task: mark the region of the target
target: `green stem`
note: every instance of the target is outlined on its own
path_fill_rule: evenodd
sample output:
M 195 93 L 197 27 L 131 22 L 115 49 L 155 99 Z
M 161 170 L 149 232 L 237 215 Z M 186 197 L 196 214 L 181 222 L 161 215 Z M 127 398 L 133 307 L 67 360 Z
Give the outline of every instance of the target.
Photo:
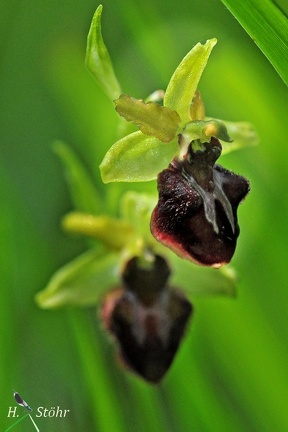
M 33 419 L 31 415 L 29 414 L 28 414 L 31 420 L 31 421 L 33 424 L 37 432 L 40 432 L 39 429 Z
M 21 417 L 7 429 L 4 431 L 6 432 L 10 431 L 12 428 L 26 417 L 30 414 L 28 413 L 26 413 Z

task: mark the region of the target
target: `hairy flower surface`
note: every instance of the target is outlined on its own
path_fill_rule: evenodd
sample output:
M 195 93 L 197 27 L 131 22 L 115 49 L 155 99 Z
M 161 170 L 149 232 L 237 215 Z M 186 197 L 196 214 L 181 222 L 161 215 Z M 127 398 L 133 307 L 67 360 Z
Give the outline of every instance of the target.
M 212 50 L 216 43 L 216 38 L 207 41 L 204 45 L 198 44 L 184 57 L 172 76 L 165 92 L 161 92 L 163 100 L 163 105 L 156 103 L 153 98 L 145 101 L 123 94 L 114 101 L 119 115 L 138 126 L 140 130 L 129 134 L 117 141 L 107 152 L 100 166 L 103 181 L 107 183 L 114 181 L 120 182 L 147 181 L 157 178 L 158 182 L 159 202 L 152 215 L 151 222 L 151 231 L 156 240 L 167 246 L 181 257 L 206 266 L 220 267 L 229 262 L 234 254 L 239 233 L 237 210 L 239 204 L 249 191 L 249 184 L 246 179 L 215 164 L 222 152 L 222 143 L 224 152 L 257 143 L 257 135 L 249 123 L 232 123 L 213 118 L 206 117 L 204 104 L 197 88 L 201 76 Z
M 192 143 L 189 147 L 188 151 L 183 160 L 176 159 L 172 161 L 168 168 L 159 174 L 158 181 L 159 201 L 153 212 L 151 220 L 151 230 L 156 239 L 170 248 L 179 255 L 183 257 L 204 265 L 219 267 L 230 261 L 234 253 L 239 232 L 237 217 L 237 209 L 239 204 L 247 194 L 249 190 L 249 183 L 245 178 L 214 164 L 221 153 L 221 144 L 217 139 L 212 137 L 210 143 Z

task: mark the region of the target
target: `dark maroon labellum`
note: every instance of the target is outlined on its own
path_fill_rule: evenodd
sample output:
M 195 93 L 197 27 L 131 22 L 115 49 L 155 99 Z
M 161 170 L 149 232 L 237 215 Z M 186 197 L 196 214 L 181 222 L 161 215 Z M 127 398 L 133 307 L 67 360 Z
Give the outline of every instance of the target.
M 102 317 L 105 326 L 115 337 L 119 344 L 121 356 L 127 366 L 149 382 L 156 383 L 160 381 L 170 366 L 176 353 L 185 330 L 186 325 L 192 312 L 192 307 L 189 301 L 177 290 L 168 288 L 167 283 L 170 272 L 166 262 L 162 257 L 156 256 L 153 263 L 142 265 L 140 258 L 133 258 L 127 264 L 123 274 L 123 287 L 109 294 L 104 301 L 102 309 Z
M 237 208 L 249 191 L 249 183 L 245 178 L 214 164 L 221 153 L 221 143 L 215 138 L 211 138 L 211 142 L 197 145 L 190 144 L 188 152 L 182 161 L 176 160 L 172 161 L 168 168 L 161 172 L 158 177 L 159 202 L 153 212 L 151 220 L 151 231 L 156 239 L 171 249 L 180 256 L 203 265 L 218 267 L 229 262 L 234 253 L 239 232 L 239 228 L 237 220 Z

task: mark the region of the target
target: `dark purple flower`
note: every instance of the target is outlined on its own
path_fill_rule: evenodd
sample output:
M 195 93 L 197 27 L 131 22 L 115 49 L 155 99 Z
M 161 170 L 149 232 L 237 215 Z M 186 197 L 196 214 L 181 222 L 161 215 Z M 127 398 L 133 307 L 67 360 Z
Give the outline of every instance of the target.
M 166 262 L 161 256 L 155 256 L 152 263 L 143 263 L 140 258 L 133 258 L 127 263 L 123 275 L 123 287 L 111 293 L 106 297 L 102 307 L 102 319 L 107 330 L 112 333 L 118 342 L 122 359 L 127 366 L 148 381 L 155 383 L 160 381 L 170 366 L 177 351 L 189 318 L 192 312 L 192 306 L 182 293 L 175 289 L 170 289 L 167 284 L 170 272 Z
M 159 201 L 153 212 L 151 220 L 151 231 L 155 238 L 182 257 L 203 265 L 218 267 L 229 262 L 234 253 L 239 232 L 239 228 L 237 220 L 237 208 L 249 191 L 249 183 L 244 177 L 237 175 L 215 163 L 221 153 L 221 144 L 217 139 L 212 137 L 210 143 L 191 142 L 187 153 L 182 161 L 173 160 L 167 169 L 161 172 L 158 176 Z

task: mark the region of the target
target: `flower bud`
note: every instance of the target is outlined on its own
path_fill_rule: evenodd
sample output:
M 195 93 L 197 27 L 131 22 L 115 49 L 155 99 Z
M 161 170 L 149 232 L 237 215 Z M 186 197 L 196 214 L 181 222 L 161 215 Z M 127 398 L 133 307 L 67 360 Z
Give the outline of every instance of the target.
M 151 231 L 155 238 L 180 256 L 193 261 L 199 264 L 216 267 L 220 267 L 230 261 L 234 253 L 239 232 L 237 217 L 237 208 L 249 191 L 249 183 L 245 178 L 223 168 L 215 163 L 221 153 L 221 144 L 216 138 L 212 137 L 210 143 L 193 142 L 189 145 L 187 153 L 182 160 L 173 160 L 167 169 L 158 174 L 158 183 L 159 201 L 152 214 L 151 223 Z
M 155 256 L 154 262 L 149 264 L 143 264 L 139 258 L 132 258 L 126 265 L 123 275 L 123 288 L 108 294 L 103 304 L 101 313 L 106 329 L 112 333 L 118 342 L 122 359 L 127 366 L 146 380 L 155 383 L 160 381 L 170 366 L 177 351 L 189 318 L 192 312 L 192 306 L 182 293 L 177 290 L 168 288 L 167 283 L 170 271 L 165 260 L 159 256 Z

